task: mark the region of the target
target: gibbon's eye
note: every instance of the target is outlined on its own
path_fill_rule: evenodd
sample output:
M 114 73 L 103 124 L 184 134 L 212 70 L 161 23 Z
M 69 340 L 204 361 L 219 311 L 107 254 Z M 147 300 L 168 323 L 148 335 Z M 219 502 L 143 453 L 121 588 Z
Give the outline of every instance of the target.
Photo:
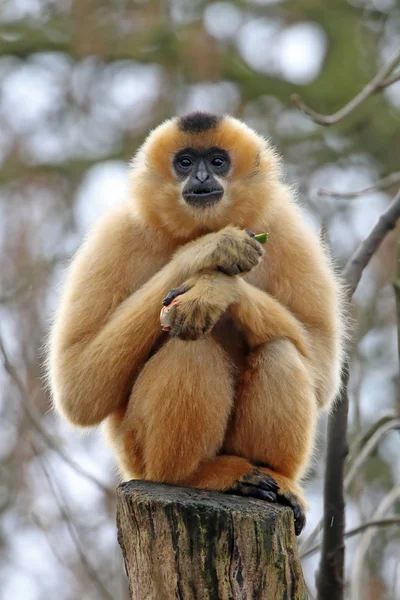
M 225 164 L 226 160 L 221 156 L 216 156 L 211 160 L 211 164 L 215 167 L 219 168 L 223 166 Z
M 193 165 L 193 161 L 188 157 L 181 157 L 178 162 L 179 166 L 184 169 L 188 169 L 189 168 Z

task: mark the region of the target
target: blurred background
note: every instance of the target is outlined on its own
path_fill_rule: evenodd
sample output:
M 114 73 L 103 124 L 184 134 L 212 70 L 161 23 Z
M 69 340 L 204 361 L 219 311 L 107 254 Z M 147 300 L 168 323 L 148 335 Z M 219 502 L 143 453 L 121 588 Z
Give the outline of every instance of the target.
M 285 178 L 298 187 L 299 199 L 316 230 L 322 226 L 339 268 L 343 266 L 400 186 L 400 81 L 371 97 L 337 126 L 325 128 L 314 123 L 291 103 L 292 92 L 319 112 L 330 114 L 352 99 L 400 46 L 400 6 L 397 0 L 245 0 L 209 2 L 198 0 L 0 0 L 0 596 L 1 600 L 83 600 L 128 598 L 116 537 L 114 490 L 117 481 L 111 457 L 97 430 L 84 436 L 72 430 L 53 415 L 43 381 L 43 347 L 66 265 L 93 221 L 109 207 L 127 197 L 127 163 L 150 129 L 167 117 L 196 109 L 233 113 L 271 139 L 285 158 Z M 377 516 L 393 516 L 400 509 L 399 367 L 394 286 L 399 231 L 394 231 L 385 241 L 363 277 L 355 297 L 352 320 L 349 441 L 354 468 L 347 486 L 347 530 Z M 400 597 L 400 529 L 394 525 L 347 538 L 346 578 L 348 598 L 393 600 Z M 322 515 L 322 482 L 326 424 L 323 420 L 312 471 L 307 486 L 311 509 L 301 540 L 304 571 L 312 599 L 319 554 L 305 554 L 319 539 L 306 541 Z M 363 190 L 389 174 L 393 184 L 349 198 L 333 197 L 320 189 L 342 193 Z

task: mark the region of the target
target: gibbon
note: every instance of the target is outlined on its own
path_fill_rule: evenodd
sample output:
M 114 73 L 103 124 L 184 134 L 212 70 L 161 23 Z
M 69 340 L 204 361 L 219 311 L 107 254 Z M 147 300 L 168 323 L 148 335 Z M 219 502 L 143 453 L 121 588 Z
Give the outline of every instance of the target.
M 292 506 L 298 535 L 305 524 L 306 501 L 299 483 L 310 461 L 319 409 L 329 409 L 340 385 L 342 326 L 340 285 L 316 234 L 308 227 L 290 189 L 281 179 L 280 159 L 266 140 L 234 117 L 194 113 L 168 120 L 152 131 L 134 158 L 130 170 L 130 201 L 115 208 L 95 225 L 71 263 L 49 340 L 48 373 L 55 409 L 72 424 L 86 428 L 103 423 L 124 480 L 135 478 L 243 495 Z M 159 318 L 162 300 L 166 306 L 177 296 L 178 300 L 170 332 L 161 331 Z M 249 232 L 269 232 L 268 243 L 263 248 Z

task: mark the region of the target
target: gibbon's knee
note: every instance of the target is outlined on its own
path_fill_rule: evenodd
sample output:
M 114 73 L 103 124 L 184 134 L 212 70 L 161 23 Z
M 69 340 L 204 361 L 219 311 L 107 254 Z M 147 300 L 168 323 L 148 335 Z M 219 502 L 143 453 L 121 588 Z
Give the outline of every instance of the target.
M 278 340 L 259 348 L 250 355 L 248 368 L 241 380 L 233 418 L 228 431 L 225 447 L 226 451 L 244 456 L 255 462 L 267 464 L 278 473 L 294 479 L 302 475 L 311 455 L 317 416 L 317 406 L 312 379 L 308 365 L 289 340 Z
M 183 341 L 177 338 L 170 339 L 145 365 L 134 386 L 123 425 L 124 432 L 133 432 L 136 441 L 142 448 L 146 479 L 176 483 L 181 481 L 196 469 L 201 460 L 214 457 L 222 445 L 233 400 L 233 381 L 230 362 L 221 347 L 209 337 L 194 341 Z
M 124 420 L 126 412 L 126 407 L 123 407 L 113 413 L 107 418 L 103 424 L 103 431 L 107 444 L 112 452 L 117 461 L 118 469 L 123 480 L 128 481 L 132 479 L 144 478 L 145 473 L 144 468 L 142 447 L 135 431 L 125 429 Z

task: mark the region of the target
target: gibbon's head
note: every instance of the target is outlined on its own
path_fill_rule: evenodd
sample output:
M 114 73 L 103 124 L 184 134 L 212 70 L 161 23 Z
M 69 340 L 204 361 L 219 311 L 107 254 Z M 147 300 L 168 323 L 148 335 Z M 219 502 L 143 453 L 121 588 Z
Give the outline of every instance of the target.
M 279 160 L 275 152 L 261 136 L 240 121 L 231 117 L 197 112 L 166 121 L 152 131 L 132 161 L 131 178 L 131 194 L 140 214 L 149 224 L 162 229 L 179 238 L 187 238 L 197 234 L 220 229 L 229 224 L 256 230 L 268 204 L 274 196 L 274 190 L 279 181 Z

